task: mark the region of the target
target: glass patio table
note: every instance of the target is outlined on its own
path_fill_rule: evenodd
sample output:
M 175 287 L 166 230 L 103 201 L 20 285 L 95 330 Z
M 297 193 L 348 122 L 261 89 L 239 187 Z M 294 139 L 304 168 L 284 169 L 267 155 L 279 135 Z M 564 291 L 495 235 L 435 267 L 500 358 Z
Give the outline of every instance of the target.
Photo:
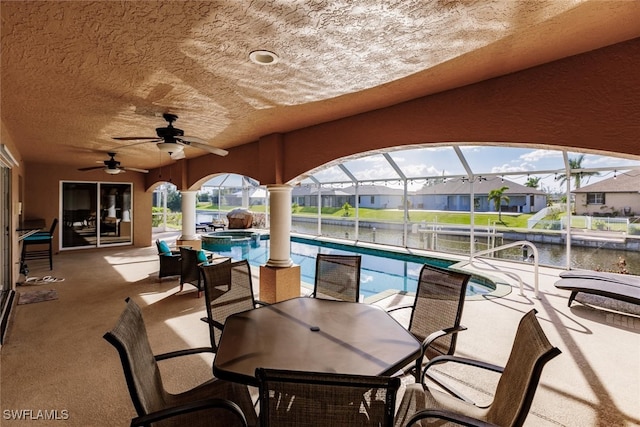
M 421 344 L 409 332 L 384 310 L 375 305 L 301 297 L 238 313 L 227 318 L 213 365 L 213 374 L 220 379 L 257 386 L 255 371 L 257 367 L 314 372 L 332 372 L 363 375 L 392 375 L 422 354 Z

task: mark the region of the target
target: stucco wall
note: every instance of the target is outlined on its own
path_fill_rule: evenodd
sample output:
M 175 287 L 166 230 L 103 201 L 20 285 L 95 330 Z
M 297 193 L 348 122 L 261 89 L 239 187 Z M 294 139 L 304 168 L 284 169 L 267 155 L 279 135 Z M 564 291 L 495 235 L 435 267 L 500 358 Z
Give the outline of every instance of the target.
M 48 227 L 56 216 L 60 219 L 60 181 L 106 182 L 120 182 L 133 184 L 132 202 L 133 218 L 133 246 L 144 247 L 151 245 L 151 219 L 152 191 L 145 191 L 144 175 L 132 172 L 116 175 L 109 175 L 100 170 L 81 172 L 69 167 L 42 164 L 28 163 L 26 169 L 28 178 L 25 183 L 25 196 L 24 211 L 27 218 L 44 218 Z M 54 239 L 54 247 L 57 251 L 60 246 L 59 236 L 56 229 L 56 235 Z
M 616 216 L 625 216 L 625 207 L 628 207 L 631 215 L 640 215 L 640 193 L 637 192 L 633 193 L 605 193 L 605 203 L 601 205 L 599 204 L 587 204 L 587 193 L 582 193 L 576 194 L 575 205 L 575 209 L 576 215 L 613 215 L 614 212 L 618 212 Z

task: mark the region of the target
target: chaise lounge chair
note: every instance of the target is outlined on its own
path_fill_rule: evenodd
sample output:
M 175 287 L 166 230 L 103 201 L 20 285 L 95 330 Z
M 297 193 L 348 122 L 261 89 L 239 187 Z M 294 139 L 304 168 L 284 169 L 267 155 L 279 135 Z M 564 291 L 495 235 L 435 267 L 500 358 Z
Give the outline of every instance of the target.
M 569 307 L 579 292 L 603 296 L 634 304 L 640 304 L 640 277 L 622 274 L 584 270 L 575 270 L 561 273 L 560 275 L 561 279 L 554 283 L 556 288 L 571 291 L 568 303 Z

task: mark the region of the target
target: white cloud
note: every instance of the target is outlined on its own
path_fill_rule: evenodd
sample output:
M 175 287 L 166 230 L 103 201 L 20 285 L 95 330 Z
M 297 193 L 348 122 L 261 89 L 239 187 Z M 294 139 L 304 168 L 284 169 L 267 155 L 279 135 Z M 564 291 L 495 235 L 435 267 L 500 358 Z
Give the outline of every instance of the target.
M 526 172 L 530 170 L 525 165 L 527 164 L 516 165 L 502 164 L 504 165 L 496 166 L 492 167 L 491 172 L 492 173 L 497 173 L 518 172 Z
M 411 165 L 403 167 L 402 169 L 406 176 L 411 177 L 436 176 L 441 175 L 441 171 L 435 167 L 422 164 L 417 164 L 415 165 Z
M 562 152 L 553 150 L 538 149 L 528 153 L 521 155 L 520 158 L 521 159 L 528 162 L 536 162 L 542 159 L 562 157 Z

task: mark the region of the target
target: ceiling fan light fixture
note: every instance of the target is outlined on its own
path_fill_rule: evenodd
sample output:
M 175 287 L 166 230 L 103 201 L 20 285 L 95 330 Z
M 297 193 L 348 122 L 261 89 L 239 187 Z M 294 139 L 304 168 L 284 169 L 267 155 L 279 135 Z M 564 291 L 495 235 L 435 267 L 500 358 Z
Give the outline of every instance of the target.
M 120 169 L 116 168 L 111 168 L 105 167 L 104 170 L 107 174 L 114 175 L 118 174 L 122 171 Z
M 249 57 L 252 62 L 259 65 L 271 65 L 276 64 L 279 60 L 278 55 L 270 51 L 264 50 L 258 50 L 250 52 Z
M 158 142 L 157 145 L 158 149 L 163 152 L 171 154 L 171 153 L 175 153 L 183 150 L 183 146 L 177 143 L 171 142 Z

